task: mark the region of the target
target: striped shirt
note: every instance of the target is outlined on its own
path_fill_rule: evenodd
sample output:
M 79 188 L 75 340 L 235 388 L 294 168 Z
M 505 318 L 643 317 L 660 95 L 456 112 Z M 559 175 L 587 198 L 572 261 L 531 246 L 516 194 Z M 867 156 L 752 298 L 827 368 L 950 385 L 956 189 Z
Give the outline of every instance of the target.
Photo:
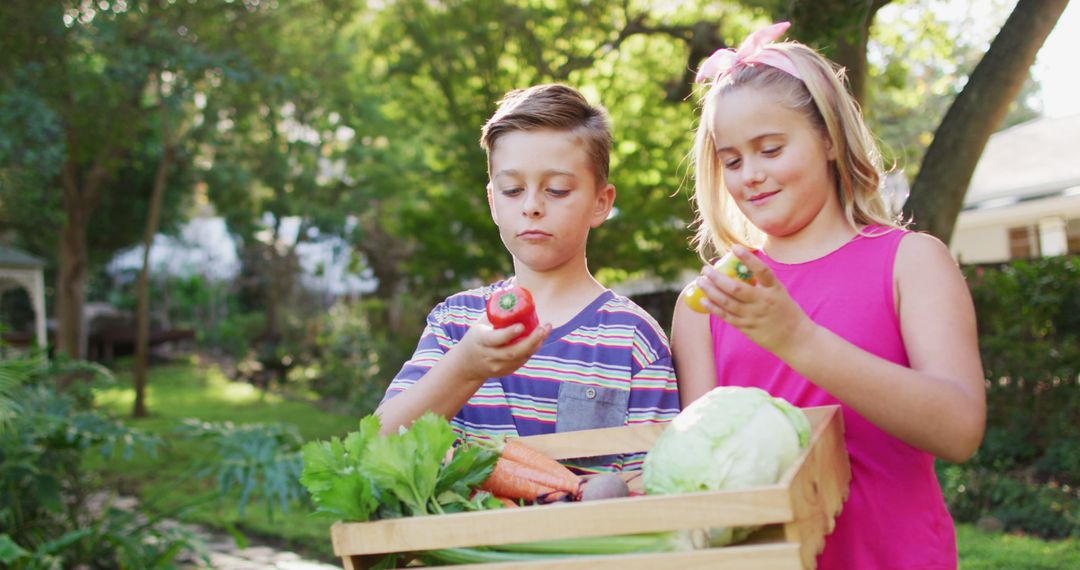
M 632 301 L 607 290 L 567 323 L 552 330 L 538 351 L 512 375 L 487 379 L 451 422 L 458 435 L 485 440 L 500 436 L 527 436 L 575 430 L 669 421 L 680 411 L 677 386 L 667 337 L 652 317 Z M 452 295 L 432 310 L 416 350 L 387 389 L 384 401 L 413 385 L 463 337 L 471 325 L 483 316 L 489 294 L 507 282 L 498 283 Z M 640 469 L 643 453 L 568 462 L 583 473 Z

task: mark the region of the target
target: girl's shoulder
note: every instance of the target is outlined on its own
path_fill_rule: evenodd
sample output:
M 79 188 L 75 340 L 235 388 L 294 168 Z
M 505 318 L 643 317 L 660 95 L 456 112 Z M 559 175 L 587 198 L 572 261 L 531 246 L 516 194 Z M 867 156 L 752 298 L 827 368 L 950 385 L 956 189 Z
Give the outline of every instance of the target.
M 896 230 L 902 232 L 899 236 L 900 242 L 899 249 L 897 253 L 898 261 L 905 259 L 916 261 L 926 256 L 939 257 L 944 256 L 951 260 L 953 259 L 947 245 L 936 237 L 926 233 L 907 230 Z
M 906 231 L 899 243 L 894 264 L 894 274 L 897 281 L 908 279 L 931 284 L 937 282 L 936 278 L 940 278 L 943 272 L 959 272 L 958 264 L 950 252 L 948 246 L 939 239 L 929 234 L 913 231 Z

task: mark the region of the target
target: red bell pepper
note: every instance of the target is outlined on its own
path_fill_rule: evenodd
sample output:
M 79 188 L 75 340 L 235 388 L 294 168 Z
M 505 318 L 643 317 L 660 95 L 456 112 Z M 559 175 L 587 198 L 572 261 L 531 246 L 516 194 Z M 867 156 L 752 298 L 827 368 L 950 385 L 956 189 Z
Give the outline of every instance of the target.
M 499 288 L 494 291 L 488 301 L 486 307 L 487 317 L 495 329 L 504 328 L 516 323 L 522 323 L 526 329 L 521 334 L 507 344 L 512 344 L 529 335 L 539 324 L 532 295 L 528 290 L 516 285 Z

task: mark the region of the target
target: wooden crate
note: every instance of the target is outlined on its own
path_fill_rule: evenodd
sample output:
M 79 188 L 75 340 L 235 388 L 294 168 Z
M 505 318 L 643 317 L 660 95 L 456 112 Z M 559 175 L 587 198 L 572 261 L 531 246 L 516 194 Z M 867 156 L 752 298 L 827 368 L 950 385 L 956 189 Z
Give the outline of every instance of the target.
M 625 498 L 356 523 L 335 523 L 331 529 L 334 553 L 342 558 L 345 570 L 367 569 L 383 554 L 448 548 L 493 545 L 592 536 L 602 536 L 730 526 L 766 525 L 748 540 L 737 545 L 681 552 L 593 556 L 541 561 L 454 566 L 458 569 L 500 570 L 505 568 L 619 570 L 667 568 L 748 568 L 771 569 L 814 568 L 826 535 L 832 530 L 848 491 L 850 468 L 843 440 L 842 414 L 837 405 L 804 409 L 813 427 L 811 444 L 776 485 L 739 490 L 672 495 L 636 496 Z M 665 425 L 643 425 L 525 437 L 521 441 L 557 459 L 564 459 L 647 450 L 663 430 Z

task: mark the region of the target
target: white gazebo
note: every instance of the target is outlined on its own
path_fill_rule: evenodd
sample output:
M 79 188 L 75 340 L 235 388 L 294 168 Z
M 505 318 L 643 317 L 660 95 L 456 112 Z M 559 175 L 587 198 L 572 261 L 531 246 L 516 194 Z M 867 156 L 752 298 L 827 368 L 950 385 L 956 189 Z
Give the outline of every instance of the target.
M 10 289 L 21 287 L 27 291 L 32 302 L 35 315 L 35 324 L 36 340 L 39 347 L 45 348 L 47 344 L 46 321 L 43 269 L 47 263 L 40 259 L 20 250 L 0 245 L 0 294 Z

